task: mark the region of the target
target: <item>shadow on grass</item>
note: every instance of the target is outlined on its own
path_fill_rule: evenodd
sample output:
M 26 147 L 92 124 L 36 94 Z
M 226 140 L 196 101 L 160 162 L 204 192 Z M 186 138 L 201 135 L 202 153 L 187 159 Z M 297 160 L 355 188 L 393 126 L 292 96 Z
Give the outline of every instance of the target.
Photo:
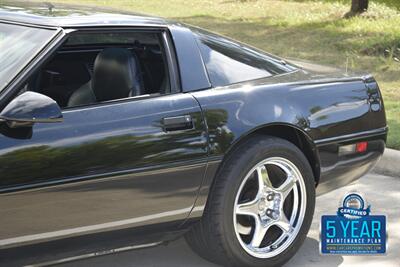
M 400 1 L 396 0 L 373 0 L 374 3 L 377 3 L 386 5 L 386 6 L 395 8 L 399 10 L 400 10 Z M 350 1 L 348 0 L 324 0 L 324 2 L 335 3 L 340 3 L 349 5 L 349 10 L 350 8 Z M 281 1 L 294 2 L 319 2 L 322 0 L 283 0 Z
M 389 147 L 400 150 L 400 120 L 399 122 L 400 114 L 400 101 L 399 101 L 387 100 L 389 101 L 385 101 L 385 106 L 386 110 L 387 120 L 389 127 L 389 131 L 388 138 L 387 142 Z
M 347 57 L 354 57 L 350 62 L 350 67 L 357 67 L 359 64 L 364 70 L 366 66 L 372 66 L 376 67 L 376 64 L 366 64 L 369 57 L 358 58 L 350 44 L 355 35 L 349 32 L 341 32 L 340 30 L 346 23 L 345 19 L 338 18 L 322 22 L 312 22 L 291 26 L 284 23 L 278 23 L 267 17 L 255 19 L 249 21 L 241 19 L 230 20 L 204 15 L 203 16 L 181 17 L 175 18 L 176 20 L 206 28 L 250 44 L 275 54 L 285 57 L 297 57 L 342 67 L 346 66 Z M 367 71 L 374 71 L 372 68 Z M 372 60 L 376 61 L 375 56 Z

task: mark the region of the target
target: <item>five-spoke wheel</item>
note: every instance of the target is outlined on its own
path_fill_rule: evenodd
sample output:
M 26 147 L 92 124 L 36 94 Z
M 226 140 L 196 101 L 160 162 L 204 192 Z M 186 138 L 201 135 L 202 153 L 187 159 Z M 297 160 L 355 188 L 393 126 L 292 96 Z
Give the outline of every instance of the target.
M 247 141 L 240 144 L 223 164 L 212 186 L 205 210 L 200 222 L 193 227 L 185 236 L 188 243 L 198 254 L 204 258 L 225 266 L 241 266 L 262 267 L 281 266 L 295 254 L 305 239 L 312 220 L 315 202 L 315 181 L 310 162 L 296 145 L 280 138 L 262 135 L 256 135 Z
M 273 157 L 261 161 L 252 168 L 243 181 L 237 193 L 234 209 L 234 223 L 237 238 L 244 249 L 250 254 L 256 257 L 264 258 L 273 257 L 288 247 L 296 235 L 303 221 L 306 203 L 306 192 L 304 182 L 300 172 L 296 166 L 285 158 Z

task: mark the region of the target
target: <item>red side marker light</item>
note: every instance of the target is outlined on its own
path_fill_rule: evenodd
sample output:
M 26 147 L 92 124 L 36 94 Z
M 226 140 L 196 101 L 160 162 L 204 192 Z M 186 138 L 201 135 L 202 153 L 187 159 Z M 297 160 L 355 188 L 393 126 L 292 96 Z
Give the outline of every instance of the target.
M 368 146 L 368 142 L 358 142 L 360 143 L 356 143 L 356 151 L 357 153 L 361 153 L 366 151 Z

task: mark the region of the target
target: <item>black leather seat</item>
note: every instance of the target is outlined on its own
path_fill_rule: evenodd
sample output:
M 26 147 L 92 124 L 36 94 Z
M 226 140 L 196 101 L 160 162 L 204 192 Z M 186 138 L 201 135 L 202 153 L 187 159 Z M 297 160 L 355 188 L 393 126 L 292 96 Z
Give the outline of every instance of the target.
M 92 79 L 74 92 L 69 99 L 68 103 L 68 107 L 90 104 L 98 102 L 106 101 L 124 98 L 131 96 L 136 96 L 144 94 L 144 90 L 141 75 L 139 62 L 135 54 L 124 48 L 106 48 L 97 55 L 95 61 Z

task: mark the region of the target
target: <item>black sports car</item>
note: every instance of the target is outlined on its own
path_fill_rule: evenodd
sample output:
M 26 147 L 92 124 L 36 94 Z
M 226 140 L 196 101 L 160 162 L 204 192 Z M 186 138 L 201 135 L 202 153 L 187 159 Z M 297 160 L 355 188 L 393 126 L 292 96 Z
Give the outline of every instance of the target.
M 227 266 L 280 266 L 294 255 L 305 239 L 313 216 L 316 193 L 324 193 L 356 180 L 372 168 L 384 151 L 387 131 L 383 101 L 376 81 L 371 75 L 351 73 L 308 63 L 287 61 L 230 39 L 196 28 L 158 18 L 138 15 L 114 14 L 82 8 L 35 5 L 18 6 L 2 5 L 0 14 L 0 266 L 33 264 L 46 265 L 99 255 L 160 244 L 184 234 L 189 245 L 202 257 Z

